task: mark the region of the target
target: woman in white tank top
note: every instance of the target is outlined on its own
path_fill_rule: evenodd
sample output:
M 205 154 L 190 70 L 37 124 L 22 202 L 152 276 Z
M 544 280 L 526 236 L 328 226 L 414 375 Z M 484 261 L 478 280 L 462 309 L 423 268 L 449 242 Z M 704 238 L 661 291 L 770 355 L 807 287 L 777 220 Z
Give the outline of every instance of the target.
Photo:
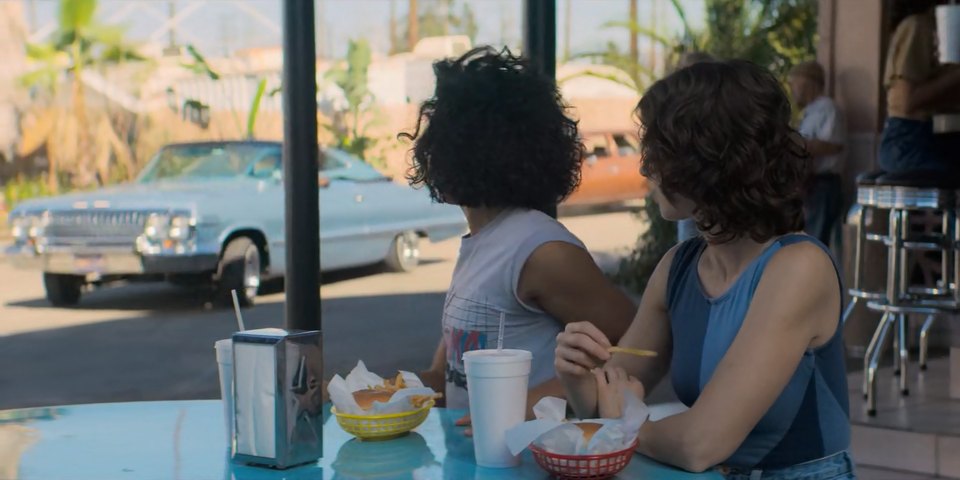
M 422 104 L 415 132 L 400 136 L 413 141 L 413 165 L 409 179 L 414 186 L 427 186 L 434 200 L 462 206 L 471 231 L 464 237 L 442 315 L 442 337 L 432 366 L 420 375 L 432 388 L 445 390 L 447 408 L 466 409 L 468 400 L 461 354 L 466 351 L 494 346 L 501 314 L 505 317 L 504 347 L 530 350 L 533 354 L 528 409 L 545 395 L 564 395 L 553 368 L 556 337 L 569 322 L 591 321 L 615 342 L 623 333 L 634 316 L 636 305 L 601 273 L 582 243 L 555 219 L 539 210 L 558 204 L 578 186 L 583 152 L 575 120 L 570 119 L 553 80 L 540 74 L 506 50 L 498 52 L 489 47 L 476 49 L 459 58 L 439 61 L 433 66 L 437 77 L 435 96 Z

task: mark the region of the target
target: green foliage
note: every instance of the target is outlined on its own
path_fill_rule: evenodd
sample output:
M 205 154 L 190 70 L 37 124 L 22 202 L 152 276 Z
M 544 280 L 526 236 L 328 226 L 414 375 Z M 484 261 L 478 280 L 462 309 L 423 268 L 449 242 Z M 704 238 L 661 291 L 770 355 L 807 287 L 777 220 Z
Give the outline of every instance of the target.
M 107 63 L 115 63 L 123 61 L 139 61 L 144 59 L 133 46 L 124 41 L 125 28 L 119 26 L 99 24 L 94 17 L 97 6 L 96 0 L 61 0 L 59 5 L 57 30 L 48 42 L 36 44 L 27 44 L 26 53 L 28 58 L 40 66 L 18 78 L 20 84 L 28 87 L 38 86 L 49 89 L 53 89 L 58 78 L 65 72 L 72 72 L 76 76 L 85 67 Z
M 267 82 L 265 78 L 258 81 L 257 89 L 255 94 L 248 114 L 246 130 L 246 138 L 250 139 L 254 138 L 256 120 L 259 112 L 261 102 L 266 90 Z
M 9 181 L 3 186 L 3 196 L 5 203 L 7 209 L 11 209 L 19 203 L 32 198 L 51 196 L 53 193 L 49 187 L 49 183 L 44 176 L 34 177 L 27 177 L 20 175 Z
M 181 63 L 181 66 L 197 74 L 205 76 L 212 80 L 219 80 L 221 75 L 212 69 L 203 55 L 191 43 L 186 46 L 187 53 L 190 55 L 192 61 L 189 63 Z
M 643 232 L 638 239 L 634 248 L 628 256 L 621 260 L 618 270 L 613 276 L 613 280 L 634 292 L 641 293 L 645 290 L 648 281 L 662 257 L 677 241 L 677 233 L 676 224 L 663 219 L 655 202 L 647 197 L 642 208 L 635 214 L 638 220 L 648 224 L 648 229 Z
M 370 46 L 365 39 L 349 41 L 346 61 L 327 72 L 325 78 L 332 81 L 343 91 L 347 104 L 346 111 L 334 112 L 332 124 L 324 126 L 334 135 L 336 147 L 353 154 L 363 160 L 376 166 L 385 166 L 385 160 L 372 155 L 371 150 L 381 141 L 367 134 L 370 127 L 375 126 L 377 112 L 374 106 L 374 97 L 368 86 L 368 72 L 372 57 Z

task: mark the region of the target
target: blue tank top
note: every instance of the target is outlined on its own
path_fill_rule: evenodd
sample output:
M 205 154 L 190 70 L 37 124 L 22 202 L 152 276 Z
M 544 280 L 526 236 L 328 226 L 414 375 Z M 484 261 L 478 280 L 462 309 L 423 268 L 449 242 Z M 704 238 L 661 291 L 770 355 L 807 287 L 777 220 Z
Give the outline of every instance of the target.
M 824 346 L 807 350 L 785 389 L 735 452 L 724 464 L 731 467 L 761 469 L 781 468 L 821 458 L 846 450 L 850 443 L 848 393 L 841 327 L 838 314 L 837 332 Z M 700 237 L 683 243 L 679 248 L 671 266 L 667 292 L 668 307 L 673 338 L 672 381 L 679 399 L 688 406 L 693 405 L 739 332 L 764 269 L 775 253 L 787 245 L 808 241 L 816 244 L 830 256 L 829 250 L 815 239 L 805 235 L 789 235 L 777 239 L 747 267 L 726 293 L 713 299 L 706 295 L 700 282 L 697 265 L 707 243 Z

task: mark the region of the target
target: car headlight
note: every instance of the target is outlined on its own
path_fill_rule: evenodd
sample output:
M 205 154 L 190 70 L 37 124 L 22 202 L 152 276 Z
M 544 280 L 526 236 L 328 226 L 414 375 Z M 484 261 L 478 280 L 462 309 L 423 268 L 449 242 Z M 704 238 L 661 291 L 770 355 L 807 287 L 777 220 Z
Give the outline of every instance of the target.
M 151 214 L 147 219 L 144 228 L 144 236 L 149 240 L 154 242 L 167 241 L 183 242 L 190 239 L 193 233 L 196 222 L 190 215 L 180 214 L 167 215 L 165 214 Z
M 170 218 L 167 234 L 169 239 L 177 241 L 187 241 L 191 236 L 195 222 L 191 217 L 184 215 L 175 215 Z
M 156 241 L 165 239 L 167 236 L 167 232 L 169 224 L 169 220 L 166 215 L 152 214 L 147 219 L 144 228 L 144 235 L 147 239 Z
M 14 217 L 11 222 L 11 234 L 15 240 L 20 241 L 25 241 L 28 237 L 29 223 L 27 217 L 21 217 Z
M 43 236 L 45 223 L 42 217 L 34 215 L 24 215 L 13 218 L 11 225 L 11 233 L 15 240 L 22 242 Z

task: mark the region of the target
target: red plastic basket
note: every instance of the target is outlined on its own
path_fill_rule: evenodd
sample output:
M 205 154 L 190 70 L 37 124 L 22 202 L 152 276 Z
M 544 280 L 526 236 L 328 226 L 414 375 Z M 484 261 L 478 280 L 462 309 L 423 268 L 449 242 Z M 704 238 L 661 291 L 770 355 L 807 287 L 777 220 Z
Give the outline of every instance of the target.
M 595 455 L 565 455 L 549 452 L 533 444 L 529 446 L 537 463 L 549 473 L 562 480 L 598 480 L 612 477 L 624 469 L 632 458 L 637 444 L 636 440 L 629 448 L 611 453 Z

